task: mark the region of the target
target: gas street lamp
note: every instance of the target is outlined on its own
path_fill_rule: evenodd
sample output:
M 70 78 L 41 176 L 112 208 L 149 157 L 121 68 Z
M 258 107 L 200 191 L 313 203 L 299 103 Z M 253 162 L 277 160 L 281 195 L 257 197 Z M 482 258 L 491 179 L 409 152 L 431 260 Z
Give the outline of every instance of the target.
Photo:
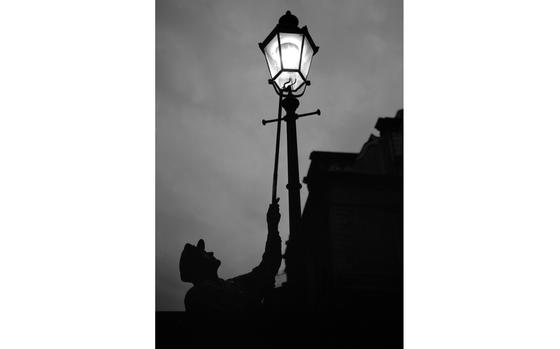
M 271 78 L 269 81 L 274 87 L 277 93 L 285 96 L 290 92 L 295 96 L 299 97 L 304 93 L 305 89 L 310 83 L 307 78 L 312 59 L 319 49 L 313 41 L 306 26 L 298 28 L 298 19 L 288 11 L 279 20 L 278 24 L 262 43 L 258 44 L 265 57 Z
M 289 237 L 285 255 L 288 284 L 294 289 L 301 289 L 303 276 L 299 263 L 302 257 L 298 237 L 298 231 L 301 214 L 300 191 L 301 186 L 299 178 L 296 122 L 298 118 L 315 114 L 320 115 L 319 108 L 314 112 L 302 114 L 296 114 L 296 110 L 299 105 L 298 97 L 302 96 L 310 82 L 308 76 L 312 59 L 319 49 L 315 44 L 310 35 L 306 26 L 299 28 L 297 18 L 288 11 L 279 19 L 278 24 L 259 46 L 265 57 L 270 75 L 269 84 L 273 85 L 275 91 L 279 97 L 279 102 L 277 118 L 262 121 L 263 125 L 273 122 L 277 123 L 276 145 L 273 178 L 272 201 L 276 200 L 279 143 L 280 139 L 281 121 L 286 121 L 288 174 L 289 212 Z M 286 111 L 286 115 L 282 118 L 281 113 L 282 108 Z M 301 300 L 300 293 L 294 296 Z

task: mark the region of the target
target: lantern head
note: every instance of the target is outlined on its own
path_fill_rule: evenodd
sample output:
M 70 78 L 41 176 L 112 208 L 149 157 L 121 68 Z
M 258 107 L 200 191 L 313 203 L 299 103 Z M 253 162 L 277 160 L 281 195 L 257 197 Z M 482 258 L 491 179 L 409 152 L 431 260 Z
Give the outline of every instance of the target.
M 298 19 L 288 11 L 279 20 L 279 22 L 273 30 L 262 43 L 259 43 L 259 47 L 264 54 L 271 78 L 268 80 L 274 87 L 275 91 L 280 95 L 287 95 L 290 93 L 296 96 L 300 96 L 304 93 L 306 86 L 310 84 L 307 78 L 313 56 L 318 52 L 319 48 L 313 41 L 306 26 L 302 28 L 298 27 Z

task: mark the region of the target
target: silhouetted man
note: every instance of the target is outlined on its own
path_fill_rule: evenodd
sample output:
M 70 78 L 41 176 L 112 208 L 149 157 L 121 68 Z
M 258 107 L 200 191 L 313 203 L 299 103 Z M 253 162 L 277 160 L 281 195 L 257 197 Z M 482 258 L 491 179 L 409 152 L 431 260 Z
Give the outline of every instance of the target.
M 186 244 L 182 253 L 180 261 L 180 275 L 182 281 L 195 284 L 187 293 L 185 299 L 185 307 L 187 312 L 206 315 L 211 314 L 247 314 L 258 309 L 265 294 L 268 290 L 274 287 L 275 277 L 281 263 L 281 241 L 278 231 L 278 225 L 280 218 L 278 199 L 270 205 L 267 213 L 268 235 L 264 253 L 260 264 L 249 273 L 225 280 L 218 277 L 217 270 L 221 263 L 212 252 L 206 252 L 204 242 L 201 238 L 196 245 Z

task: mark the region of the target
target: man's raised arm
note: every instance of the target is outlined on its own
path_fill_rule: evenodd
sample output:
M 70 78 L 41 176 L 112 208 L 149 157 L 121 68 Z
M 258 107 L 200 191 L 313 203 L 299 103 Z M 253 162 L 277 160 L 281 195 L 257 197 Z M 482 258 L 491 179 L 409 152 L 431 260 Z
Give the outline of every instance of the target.
M 232 280 L 241 286 L 247 292 L 251 294 L 251 298 L 261 299 L 266 290 L 274 287 L 275 277 L 281 264 L 282 257 L 281 252 L 281 239 L 278 230 L 278 226 L 280 218 L 279 207 L 278 203 L 279 199 L 272 203 L 269 206 L 266 218 L 267 218 L 268 234 L 264 252 L 260 264 L 249 273 L 236 277 Z
M 280 218 L 279 207 L 278 203 L 279 199 L 278 197 L 274 202 L 270 204 L 267 214 L 267 218 L 268 234 L 265 249 L 261 263 L 259 267 L 263 269 L 263 273 L 267 274 L 273 278 L 274 278 L 277 273 L 280 266 L 282 257 L 281 254 L 281 240 L 279 235 L 278 226 Z

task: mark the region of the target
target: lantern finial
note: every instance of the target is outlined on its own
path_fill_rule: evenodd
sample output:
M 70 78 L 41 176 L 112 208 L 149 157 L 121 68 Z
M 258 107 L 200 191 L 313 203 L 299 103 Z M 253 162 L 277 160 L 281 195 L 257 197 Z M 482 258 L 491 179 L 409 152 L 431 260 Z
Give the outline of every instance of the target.
M 287 30 L 296 28 L 297 29 L 299 22 L 298 18 L 291 13 L 292 12 L 288 10 L 284 15 L 280 17 L 279 22 L 278 24 L 281 29 Z

